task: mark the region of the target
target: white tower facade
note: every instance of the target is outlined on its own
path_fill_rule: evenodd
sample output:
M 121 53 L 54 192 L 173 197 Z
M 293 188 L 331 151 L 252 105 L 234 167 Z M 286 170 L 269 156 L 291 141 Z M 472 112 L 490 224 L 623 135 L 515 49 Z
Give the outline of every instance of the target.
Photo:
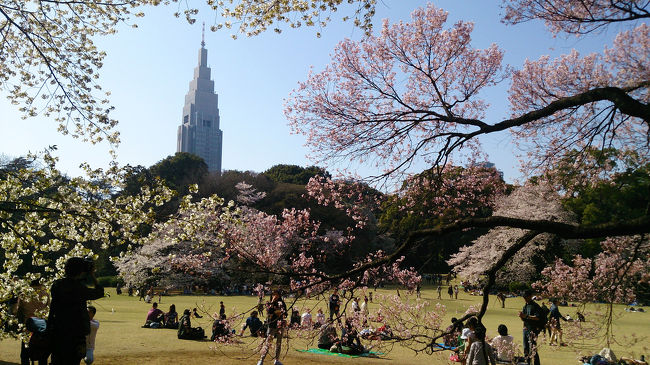
M 223 133 L 220 129 L 220 120 L 218 104 L 218 96 L 214 91 L 214 83 L 211 79 L 211 70 L 207 65 L 207 51 L 203 40 L 199 52 L 198 66 L 194 69 L 194 77 L 189 86 L 189 90 L 185 97 L 185 102 L 183 110 L 182 124 L 178 127 L 177 140 L 177 152 L 186 152 L 194 154 L 204 159 L 210 172 L 221 173 L 222 161 L 222 145 Z

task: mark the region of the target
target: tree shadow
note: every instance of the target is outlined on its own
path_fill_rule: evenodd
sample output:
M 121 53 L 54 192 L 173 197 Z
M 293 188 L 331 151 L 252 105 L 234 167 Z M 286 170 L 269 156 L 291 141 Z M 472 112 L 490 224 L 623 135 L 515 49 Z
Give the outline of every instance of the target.
M 20 362 L 11 362 L 0 360 L 0 365 L 20 365 Z

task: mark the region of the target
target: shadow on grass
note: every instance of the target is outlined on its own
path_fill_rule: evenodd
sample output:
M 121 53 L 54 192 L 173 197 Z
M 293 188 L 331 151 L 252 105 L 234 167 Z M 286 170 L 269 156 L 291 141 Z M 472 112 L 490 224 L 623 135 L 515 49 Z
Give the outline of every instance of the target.
M 0 365 L 20 365 L 20 362 L 11 362 L 0 360 Z

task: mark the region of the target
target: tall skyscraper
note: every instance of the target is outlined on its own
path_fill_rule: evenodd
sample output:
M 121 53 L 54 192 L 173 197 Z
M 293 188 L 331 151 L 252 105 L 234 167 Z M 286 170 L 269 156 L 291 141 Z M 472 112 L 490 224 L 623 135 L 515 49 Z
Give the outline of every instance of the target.
M 204 159 L 210 172 L 221 173 L 222 159 L 222 141 L 223 133 L 220 129 L 220 119 L 218 105 L 218 96 L 214 91 L 214 83 L 211 79 L 211 70 L 207 65 L 207 53 L 203 36 L 199 53 L 198 65 L 194 71 L 194 77 L 189 86 L 189 90 L 185 97 L 185 104 L 183 108 L 183 118 L 177 134 L 177 152 L 186 152 L 194 154 Z

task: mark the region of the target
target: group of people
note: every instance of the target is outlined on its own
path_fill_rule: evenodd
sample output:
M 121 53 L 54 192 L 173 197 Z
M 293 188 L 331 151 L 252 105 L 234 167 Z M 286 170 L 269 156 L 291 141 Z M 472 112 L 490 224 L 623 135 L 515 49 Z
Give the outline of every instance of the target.
M 448 294 L 450 299 L 458 299 L 459 289 L 458 285 L 449 285 L 447 290 L 447 294 Z M 437 299 L 442 299 L 442 285 L 438 285 L 437 288 Z
M 469 365 L 494 365 L 497 361 L 508 362 L 512 362 L 514 353 L 513 348 L 513 337 L 509 335 L 507 327 L 503 324 L 499 326 L 498 330 L 499 336 L 497 336 L 490 341 L 486 341 L 486 328 L 479 322 L 477 317 L 471 317 L 464 323 L 456 318 L 452 318 L 452 324 L 447 328 L 444 343 L 446 347 L 454 349 L 455 353 L 451 359 Z
M 196 307 L 191 310 L 188 308 L 183 311 L 183 315 L 179 318 L 175 305 L 171 304 L 168 312 L 164 312 L 158 308 L 158 302 L 153 302 L 152 306 L 148 311 L 143 328 L 160 328 L 177 329 L 177 338 L 187 340 L 201 340 L 207 337 L 203 328 L 192 326 L 192 318 L 202 318 Z M 220 313 L 219 317 L 214 319 L 211 340 L 215 340 L 219 336 L 223 336 L 230 332 L 227 328 L 225 319 L 225 308 L 224 313 Z
M 505 363 L 513 363 L 516 347 L 512 336 L 508 334 L 508 328 L 503 324 L 499 325 L 497 331 L 499 335 L 486 342 L 486 330 L 476 317 L 471 317 L 464 323 L 452 317 L 452 324 L 446 329 L 444 339 L 444 347 L 456 350 L 455 360 L 467 365 L 494 365 L 497 361 Z M 524 362 L 533 365 L 539 365 L 540 361 L 537 349 L 537 338 L 544 331 L 548 331 L 550 338 L 549 345 L 565 345 L 562 338 L 561 322 L 569 320 L 560 313 L 557 299 L 551 300 L 551 309 L 545 309 L 534 300 L 532 291 L 527 290 L 521 293 L 526 303 L 518 315 L 523 324 L 523 346 Z
M 341 326 L 341 335 L 339 338 L 335 322 L 330 320 L 325 325 L 321 327 L 318 340 L 318 348 L 340 353 L 351 354 L 359 354 L 367 351 L 361 343 L 360 336 L 353 324 L 351 318 L 346 318 L 345 325 Z
M 51 351 L 53 365 L 79 364 L 83 358 L 86 364 L 93 364 L 95 339 L 100 323 L 95 319 L 96 309 L 86 302 L 104 297 L 104 288 L 96 282 L 93 263 L 81 258 L 70 258 L 65 265 L 65 277 L 54 282 L 51 289 L 51 299 L 35 301 L 18 301 L 14 306 L 20 320 L 27 324 L 28 320 L 49 304 L 49 316 L 47 320 L 48 347 Z M 391 339 L 391 331 L 387 324 L 373 331 L 367 325 L 369 298 L 365 297 L 360 305 L 357 298 L 351 298 L 349 309 L 351 316 L 341 316 L 341 298 L 335 288 L 328 299 L 329 321 L 320 308 L 314 320 L 308 309 L 301 316 L 296 309 L 289 315 L 286 304 L 279 290 L 274 290 L 269 301 L 251 312 L 241 330 L 241 336 L 248 328 L 252 337 L 265 337 L 257 365 L 263 365 L 272 343 L 275 339 L 274 365 L 281 365 L 280 359 L 282 343 L 286 329 L 292 326 L 299 328 L 319 328 L 318 348 L 355 355 L 367 351 L 361 343 L 362 338 Z M 464 323 L 454 318 L 450 327 L 446 330 L 445 345 L 456 349 L 459 361 L 467 365 L 493 365 L 497 361 L 512 362 L 514 354 L 513 338 L 504 324 L 498 327 L 499 335 L 487 341 L 485 328 L 476 317 L 471 317 Z M 531 290 L 523 293 L 525 304 L 519 316 L 523 323 L 523 342 L 524 356 L 530 365 L 539 365 L 540 361 L 537 351 L 537 337 L 543 331 L 550 329 L 550 344 L 563 345 L 561 322 L 568 320 L 560 312 L 557 300 L 552 300 L 548 313 L 534 301 Z M 157 301 L 152 303 L 143 327 L 176 329 L 178 338 L 200 340 L 207 338 L 202 327 L 192 327 L 192 318 L 203 318 L 196 309 L 185 309 L 180 317 L 172 303 L 166 313 L 159 309 Z M 231 336 L 235 332 L 229 328 L 224 303 L 220 302 L 219 317 L 214 319 L 211 340 Z M 26 346 L 22 345 L 21 364 L 28 364 L 30 360 L 39 360 L 46 365 L 49 353 L 30 356 Z M 46 295 L 47 291 L 35 281 L 32 285 L 35 291 Z M 356 320 L 364 323 L 363 330 L 358 332 L 354 324 Z M 40 331 L 38 323 L 28 323 L 35 333 Z M 265 323 L 259 318 L 262 313 L 267 314 Z
M 18 319 L 30 333 L 30 341 L 26 344 L 21 341 L 21 365 L 27 365 L 31 362 L 36 362 L 40 365 L 46 365 L 50 359 L 50 365 L 79 365 L 82 359 L 87 364 L 92 364 L 94 360 L 94 351 L 96 334 L 99 328 L 99 321 L 94 318 L 97 311 L 94 306 L 87 306 L 87 301 L 98 299 L 104 297 L 104 288 L 98 284 L 94 271 L 94 263 L 90 260 L 78 257 L 74 257 L 67 260 L 64 269 L 64 277 L 55 281 L 51 287 L 49 297 L 45 286 L 35 279 L 30 285 L 37 297 L 18 297 L 11 303 L 11 307 Z M 46 320 L 37 316 L 47 310 L 49 306 L 49 314 Z

